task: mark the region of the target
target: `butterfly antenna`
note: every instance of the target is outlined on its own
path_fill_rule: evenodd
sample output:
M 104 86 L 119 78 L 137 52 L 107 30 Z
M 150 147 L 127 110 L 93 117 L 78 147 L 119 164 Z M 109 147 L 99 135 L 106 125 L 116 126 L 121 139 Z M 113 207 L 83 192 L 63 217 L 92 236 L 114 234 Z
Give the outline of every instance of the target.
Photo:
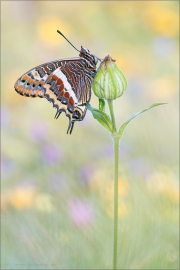
M 72 47 L 74 47 L 79 53 L 80 51 L 66 38 L 58 29 L 57 32 L 65 38 L 68 42 L 68 43 L 72 45 Z

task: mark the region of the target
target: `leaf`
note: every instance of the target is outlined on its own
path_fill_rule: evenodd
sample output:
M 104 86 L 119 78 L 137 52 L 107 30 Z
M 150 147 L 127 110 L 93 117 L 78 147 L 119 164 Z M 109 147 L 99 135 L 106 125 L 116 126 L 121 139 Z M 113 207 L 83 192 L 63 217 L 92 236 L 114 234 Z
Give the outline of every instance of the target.
M 99 98 L 99 110 L 103 112 L 105 112 L 105 103 L 104 99 Z
M 89 104 L 88 104 L 87 108 L 90 110 L 94 118 L 105 128 L 111 133 L 112 133 L 112 123 L 110 117 L 104 112 L 97 109 L 93 107 Z
M 129 117 L 121 126 L 118 132 L 118 136 L 121 137 L 124 131 L 124 130 L 130 121 L 134 119 L 134 118 L 147 111 L 156 106 L 158 106 L 163 105 L 168 103 L 155 103 L 153 104 L 148 108 L 134 114 Z

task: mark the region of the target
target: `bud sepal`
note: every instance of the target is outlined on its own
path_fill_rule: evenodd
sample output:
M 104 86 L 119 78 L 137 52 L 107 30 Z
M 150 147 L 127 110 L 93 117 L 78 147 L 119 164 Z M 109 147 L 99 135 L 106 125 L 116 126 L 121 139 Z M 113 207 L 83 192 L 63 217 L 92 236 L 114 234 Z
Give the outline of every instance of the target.
M 103 99 L 99 99 L 99 110 L 103 112 L 105 112 L 105 100 Z

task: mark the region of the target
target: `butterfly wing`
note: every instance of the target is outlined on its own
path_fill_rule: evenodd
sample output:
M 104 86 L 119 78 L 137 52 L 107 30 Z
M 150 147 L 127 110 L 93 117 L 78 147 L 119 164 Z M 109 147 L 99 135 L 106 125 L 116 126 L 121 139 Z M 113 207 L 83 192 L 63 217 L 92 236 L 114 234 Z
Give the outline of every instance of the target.
M 60 61 L 57 61 L 53 62 L 49 62 L 34 68 L 35 69 L 32 69 L 20 77 L 16 82 L 14 86 L 16 92 L 20 94 L 21 95 L 28 97 L 38 97 L 43 98 L 45 94 L 44 84 L 49 75 L 50 74 L 60 66 L 58 65 L 62 62 Z
M 72 132 L 72 129 L 75 121 L 82 121 L 86 113 L 87 108 L 87 104 L 89 103 L 91 95 L 91 84 L 93 78 L 86 73 L 86 67 L 84 61 L 80 58 L 79 58 L 69 60 L 65 60 L 61 62 L 61 66 L 49 75 L 44 85 L 45 90 L 45 96 L 48 101 L 52 102 L 54 107 L 56 107 L 57 111 L 55 118 L 58 118 L 61 112 L 65 112 L 66 115 L 69 119 L 69 124 L 68 131 Z
M 58 118 L 61 112 L 65 112 L 66 115 L 69 119 L 69 126 L 67 132 L 71 133 L 74 125 L 74 122 L 83 120 L 87 109 L 87 105 L 90 100 L 91 94 L 91 89 L 92 77 L 88 75 L 84 61 L 82 58 L 76 58 L 72 59 L 66 59 L 48 63 L 37 67 L 29 71 L 16 81 L 14 88 L 20 94 L 24 96 L 33 97 L 43 97 L 52 102 L 57 111 L 55 118 Z

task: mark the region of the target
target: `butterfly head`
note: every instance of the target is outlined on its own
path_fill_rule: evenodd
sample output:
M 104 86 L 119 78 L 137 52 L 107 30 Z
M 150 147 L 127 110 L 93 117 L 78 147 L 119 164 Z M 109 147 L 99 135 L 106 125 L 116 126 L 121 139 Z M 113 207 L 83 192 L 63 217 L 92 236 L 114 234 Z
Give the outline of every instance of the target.
M 82 46 L 81 47 L 81 48 L 79 56 L 84 58 L 92 63 L 96 66 L 99 60 L 101 61 L 99 58 L 94 55 L 90 53 L 90 51 Z
M 98 61 L 102 62 L 102 60 L 96 56 L 90 53 L 90 51 L 82 46 L 81 45 L 81 49 L 80 51 L 64 36 L 58 29 L 57 32 L 65 38 L 68 42 L 69 43 L 78 51 L 80 52 L 79 56 L 84 58 L 92 63 L 96 68 L 96 66 L 98 62 Z

